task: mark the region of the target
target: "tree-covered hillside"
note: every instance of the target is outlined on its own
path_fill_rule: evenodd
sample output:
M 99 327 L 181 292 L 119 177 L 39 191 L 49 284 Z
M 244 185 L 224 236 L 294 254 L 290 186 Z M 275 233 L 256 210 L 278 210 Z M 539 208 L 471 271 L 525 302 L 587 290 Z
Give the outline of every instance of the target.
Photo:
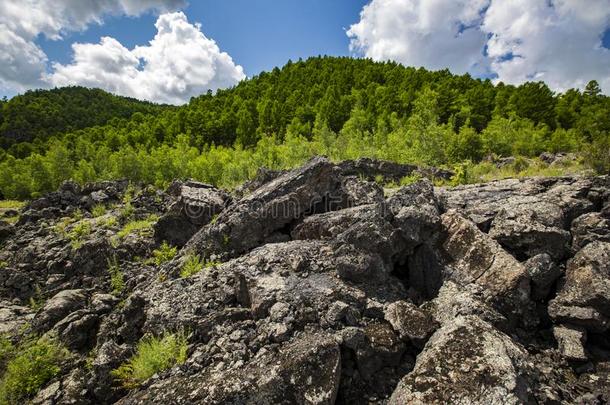
M 29 91 L 22 95 L 17 96 L 8 101 L 0 101 L 0 139 L 5 147 L 12 144 L 37 139 L 45 139 L 53 135 L 97 125 L 105 124 L 114 118 L 129 118 L 136 112 L 147 114 L 156 113 L 169 107 L 156 105 L 151 103 L 124 97 L 116 96 L 99 89 L 90 89 L 82 87 L 66 87 L 49 90 Z
M 336 160 L 366 156 L 404 162 L 452 167 L 463 162 L 478 162 L 489 156 L 538 156 L 542 151 L 580 153 L 599 172 L 609 171 L 610 162 L 610 98 L 601 95 L 597 82 L 591 81 L 585 91 L 570 90 L 563 94 L 555 94 L 543 83 L 528 83 L 515 87 L 443 71 L 435 72 L 361 59 L 321 57 L 293 63 L 242 82 L 233 88 L 199 96 L 183 107 L 175 108 L 138 104 L 143 110 L 113 114 L 106 96 L 80 98 L 75 108 L 55 106 L 51 98 L 44 98 L 49 111 L 64 109 L 55 124 L 44 124 L 13 99 L 3 106 L 3 128 L 30 127 L 39 135 L 30 142 L 20 142 L 0 151 L 0 190 L 6 197 L 25 198 L 57 187 L 61 181 L 71 178 L 81 182 L 119 177 L 162 185 L 174 178 L 191 177 L 225 186 L 231 186 L 253 175 L 258 167 L 285 168 L 297 165 L 313 154 L 324 154 Z

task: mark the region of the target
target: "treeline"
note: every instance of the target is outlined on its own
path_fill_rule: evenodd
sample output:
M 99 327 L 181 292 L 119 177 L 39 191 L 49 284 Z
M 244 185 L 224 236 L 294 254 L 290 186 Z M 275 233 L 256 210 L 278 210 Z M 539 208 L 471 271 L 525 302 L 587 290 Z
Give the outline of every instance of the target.
M 10 198 L 28 198 L 56 188 L 64 180 L 70 178 L 83 182 L 101 179 L 124 178 L 162 185 L 175 178 L 190 177 L 223 186 L 232 186 L 252 176 L 258 167 L 285 168 L 296 166 L 313 154 L 323 154 L 337 160 L 368 156 L 401 162 L 450 166 L 465 161 L 477 162 L 489 155 L 537 156 L 542 152 L 582 152 L 597 171 L 610 171 L 610 98 L 603 96 L 593 80 L 584 91 L 570 90 L 563 94 L 555 94 L 543 83 L 528 83 L 515 87 L 451 74 L 447 71 L 431 72 L 390 63 L 377 63 L 369 60 L 325 57 L 300 61 L 244 81 L 234 88 L 193 98 L 189 104 L 179 108 L 160 107 L 152 114 L 134 113 L 128 118 L 112 118 L 104 125 L 38 137 L 31 142 L 22 142 L 0 151 L 0 192 Z
M 82 87 L 67 87 L 58 89 L 29 91 L 10 100 L 0 100 L 0 146 L 7 150 L 13 144 L 36 141 L 38 143 L 54 135 L 98 125 L 103 125 L 114 119 L 129 119 L 134 113 L 153 114 L 172 108 L 125 97 L 116 96 L 99 89 L 90 89 Z

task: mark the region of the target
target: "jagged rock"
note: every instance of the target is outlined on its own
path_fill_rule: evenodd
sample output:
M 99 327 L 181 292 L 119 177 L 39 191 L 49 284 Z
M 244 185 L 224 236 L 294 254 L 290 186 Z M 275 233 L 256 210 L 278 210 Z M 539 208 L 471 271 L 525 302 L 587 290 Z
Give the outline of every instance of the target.
M 571 229 L 572 239 L 572 249 L 576 252 L 584 247 L 588 244 L 595 241 L 606 242 L 610 242 L 610 218 L 603 217 L 601 213 L 588 213 L 577 218 L 573 221 Z
M 324 158 L 313 158 L 302 167 L 286 173 L 259 188 L 251 194 L 243 198 L 220 213 L 215 222 L 207 225 L 192 238 L 187 245 L 187 250 L 196 252 L 208 257 L 215 255 L 223 257 L 234 257 L 262 244 L 267 237 L 289 225 L 297 219 L 305 215 L 324 212 L 339 208 L 338 204 L 346 199 L 340 188 L 340 181 L 335 172 L 335 166 Z
M 531 258 L 524 263 L 532 282 L 531 296 L 533 300 L 544 300 L 549 294 L 554 283 L 562 274 L 561 270 L 552 259 L 550 255 L 546 254 L 540 254 Z
M 74 350 L 80 350 L 84 348 L 89 348 L 94 346 L 97 330 L 99 323 L 99 316 L 84 310 L 79 310 L 72 313 L 63 319 L 54 326 L 53 330 L 57 332 L 60 341 L 67 347 Z
M 447 280 L 439 291 L 438 296 L 428 303 L 424 304 L 424 309 L 431 313 L 433 317 L 439 324 L 444 325 L 451 322 L 457 317 L 474 315 L 486 322 L 501 330 L 507 329 L 508 323 L 506 317 L 490 306 L 485 303 L 483 293 L 480 288 L 470 285 L 464 287 L 452 281 Z
M 530 258 L 538 254 L 547 253 L 557 261 L 563 258 L 569 253 L 570 233 L 561 228 L 566 221 L 562 210 L 558 205 L 551 203 L 539 203 L 528 206 L 509 207 L 499 211 L 492 221 L 489 235 L 495 239 L 518 258 L 525 257 Z
M 427 240 L 431 238 L 433 234 L 439 232 L 441 227 L 439 204 L 433 190 L 432 184 L 428 181 L 424 180 L 402 188 L 387 200 L 387 210 L 392 214 L 392 223 L 400 232 L 405 244 L 403 255 L 407 255 L 411 254 L 413 249 Z
M 34 312 L 29 308 L 9 303 L 4 301 L 0 301 L 0 335 L 9 335 L 18 331 L 24 326 L 28 324 L 34 317 Z
M 443 284 L 443 280 L 446 275 L 450 273 L 446 267 L 443 259 L 439 254 L 439 250 L 426 242 L 415 249 L 412 255 L 408 257 L 408 264 L 406 269 L 409 285 L 416 293 L 420 297 L 424 299 L 431 299 L 437 296 L 439 290 Z
M 453 172 L 446 170 L 435 168 L 420 168 L 414 165 L 402 164 L 386 161 L 376 160 L 368 158 L 360 158 L 360 159 L 341 162 L 338 166 L 343 176 L 361 176 L 370 180 L 375 180 L 376 177 L 381 176 L 385 182 L 394 182 L 398 183 L 402 178 L 416 173 L 425 177 L 449 180 L 453 176 Z
M 194 403 L 217 404 L 294 404 L 298 403 L 317 404 L 334 404 L 339 385 L 341 362 L 339 347 L 332 337 L 323 333 L 316 332 L 302 334 L 281 348 L 278 353 L 268 352 L 256 357 L 253 361 L 239 369 L 227 372 L 211 370 L 192 376 L 178 375 L 150 386 L 146 389 L 133 393 L 119 401 L 120 405 L 151 403 Z
M 291 233 L 292 239 L 333 239 L 343 243 L 350 244 L 360 249 L 378 254 L 388 263 L 392 261 L 394 256 L 404 247 L 399 231 L 387 220 L 382 211 L 383 207 L 376 205 L 364 205 L 362 206 L 311 216 L 304 219 Z
M 575 177 L 559 178 L 544 178 L 510 179 L 494 181 L 488 183 L 462 186 L 437 190 L 445 210 L 455 209 L 474 222 L 483 231 L 488 232 L 492 222 L 499 211 L 505 210 L 507 217 L 529 210 L 536 210 L 537 205 L 541 204 L 541 215 L 536 214 L 536 221 L 543 225 L 566 230 L 573 219 L 587 212 L 593 211 L 599 201 L 604 189 L 610 188 L 610 176 L 602 176 L 594 178 Z M 558 209 L 562 212 L 557 217 Z
M 506 335 L 496 330 L 489 324 L 474 316 L 457 318 L 434 333 L 417 359 L 414 370 L 402 379 L 390 399 L 389 404 L 460 403 L 467 404 L 488 404 L 492 403 L 517 404 L 529 402 L 527 352 L 516 344 Z
M 224 209 L 230 197 L 225 192 L 207 184 L 191 181 L 178 185 L 175 184 L 171 186 L 180 190 L 175 192 L 177 199 L 169 208 L 165 214 L 160 218 L 154 226 L 155 237 L 159 243 L 165 241 L 174 246 L 184 246 L 192 236 L 204 225 L 208 223 Z
M 448 278 L 462 285 L 474 284 L 483 289 L 484 299 L 499 309 L 507 318 L 515 320 L 519 319 L 529 305 L 529 296 L 530 292 L 529 277 L 526 268 L 500 247 L 498 243 L 482 232 L 471 222 L 465 219 L 454 211 L 450 211 L 442 216 L 442 223 L 447 236 L 443 243 L 443 249 L 450 259 L 449 265 L 452 271 Z
M 413 304 L 405 301 L 398 301 L 393 303 L 389 304 L 385 312 L 385 318 L 392 326 L 396 332 L 398 332 L 401 339 L 411 342 L 421 349 L 429 337 L 439 326 L 430 314 L 420 309 Z
M 39 330 L 45 331 L 49 329 L 59 321 L 71 313 L 86 306 L 87 302 L 87 295 L 85 291 L 81 289 L 75 290 L 65 290 L 61 291 L 47 301 L 41 310 L 36 315 L 33 321 L 35 328 Z
M 574 361 L 587 361 L 587 356 L 584 347 L 587 337 L 586 331 L 584 328 L 573 326 L 563 325 L 553 327 L 553 334 L 558 343 L 559 350 L 566 359 Z
M 347 199 L 345 206 L 349 207 L 370 204 L 381 204 L 384 199 L 384 193 L 382 188 L 377 183 L 370 181 L 364 181 L 354 175 L 343 178 L 341 187 Z
M 557 323 L 568 323 L 583 327 L 592 332 L 605 332 L 610 325 L 610 243 L 600 242 L 594 242 L 589 244 L 577 253 L 575 257 L 568 262 L 564 284 L 559 291 L 556 298 L 549 303 L 549 314 Z

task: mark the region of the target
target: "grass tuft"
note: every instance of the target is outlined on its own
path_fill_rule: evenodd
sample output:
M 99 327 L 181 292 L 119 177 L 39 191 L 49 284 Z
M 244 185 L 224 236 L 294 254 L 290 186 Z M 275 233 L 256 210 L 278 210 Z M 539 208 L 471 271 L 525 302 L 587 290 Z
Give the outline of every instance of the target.
M 135 355 L 119 367 L 111 372 L 112 376 L 121 382 L 122 387 L 129 389 L 135 388 L 158 372 L 168 369 L 177 364 L 181 364 L 185 362 L 187 357 L 188 341 L 184 332 L 172 334 L 167 333 L 160 337 L 150 337 L 142 339 L 138 344 Z
M 176 256 L 177 252 L 177 248 L 170 246 L 167 242 L 163 242 L 161 246 L 157 249 L 152 252 L 153 257 L 150 261 L 158 266 L 171 260 Z

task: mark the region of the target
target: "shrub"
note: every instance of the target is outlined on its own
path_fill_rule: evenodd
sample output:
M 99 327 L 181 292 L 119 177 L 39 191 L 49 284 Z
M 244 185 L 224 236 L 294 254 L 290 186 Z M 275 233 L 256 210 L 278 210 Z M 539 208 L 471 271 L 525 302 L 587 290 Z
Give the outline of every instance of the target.
M 0 403 L 23 403 L 29 397 L 33 396 L 40 388 L 59 373 L 61 361 L 68 357 L 68 351 L 52 340 L 42 338 L 33 342 L 28 342 L 18 348 L 14 356 L 8 362 L 6 366 L 6 371 L 0 383 Z
M 599 174 L 610 174 L 610 135 L 598 139 L 593 142 L 586 152 L 585 155 L 587 159 L 587 163 L 593 170 Z
M 85 221 L 81 221 L 75 225 L 67 234 L 68 238 L 71 240 L 71 244 L 74 249 L 77 249 L 81 247 L 86 237 L 90 235 L 92 231 L 90 222 Z
M 91 212 L 92 216 L 96 218 L 105 215 L 106 211 L 106 207 L 102 204 L 98 204 L 94 206 L 93 206 L 91 210 Z
M 2 270 L 6 268 L 7 266 L 8 268 L 8 263 L 5 261 L 1 261 L 0 259 L 0 270 Z
M 152 262 L 158 266 L 171 260 L 176 256 L 177 252 L 177 247 L 171 247 L 167 242 L 163 242 L 160 248 L 156 249 L 152 252 L 153 254 Z
M 124 238 L 130 234 L 134 233 L 143 236 L 152 236 L 152 227 L 158 219 L 156 215 L 150 215 L 149 217 L 143 220 L 131 221 L 126 224 L 117 234 L 119 238 Z
M 122 386 L 129 389 L 135 388 L 152 376 L 159 372 L 170 368 L 176 364 L 181 364 L 185 362 L 187 357 L 187 340 L 184 332 L 172 334 L 167 333 L 160 337 L 148 337 L 143 339 L 138 343 L 135 355 L 130 358 L 127 362 L 111 372 L 114 377 L 121 382 Z
M 180 276 L 183 278 L 187 278 L 199 272 L 205 268 L 211 268 L 220 264 L 219 262 L 215 261 L 206 260 L 202 260 L 199 255 L 189 255 L 186 260 L 180 272 Z
M 108 259 L 108 271 L 110 275 L 110 282 L 113 294 L 118 295 L 121 293 L 124 288 L 124 276 L 120 268 L 116 257 L 111 258 L 113 259 Z
M 17 210 L 22 208 L 25 204 L 24 202 L 13 200 L 0 200 L 0 209 L 12 209 Z
M 415 183 L 421 180 L 422 178 L 421 174 L 416 172 L 414 172 L 409 175 L 402 178 L 401 178 L 400 182 L 400 186 L 407 186 Z

